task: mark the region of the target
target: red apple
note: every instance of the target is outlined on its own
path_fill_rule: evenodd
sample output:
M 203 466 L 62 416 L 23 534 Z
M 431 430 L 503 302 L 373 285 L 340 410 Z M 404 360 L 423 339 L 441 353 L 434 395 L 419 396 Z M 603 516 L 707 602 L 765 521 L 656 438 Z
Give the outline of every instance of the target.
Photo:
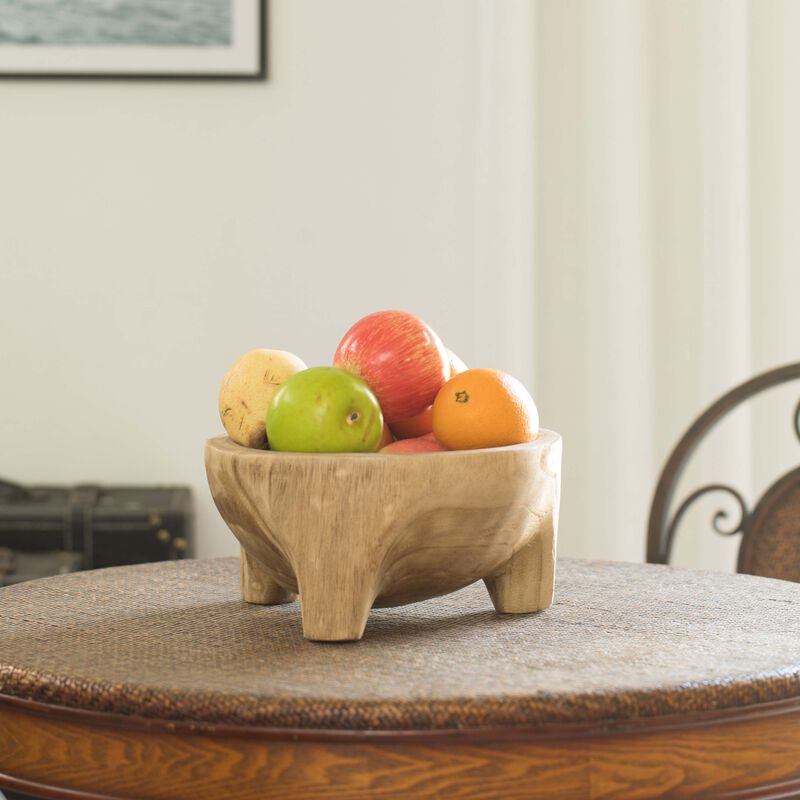
M 399 440 L 384 447 L 379 451 L 380 453 L 395 454 L 404 454 L 447 451 L 448 448 L 444 447 L 435 437 L 432 433 L 419 437 Z
M 447 348 L 447 352 L 450 369 L 450 376 L 451 378 L 460 373 L 468 370 L 468 368 L 461 358 L 452 351 Z
M 397 439 L 405 439 L 417 437 L 433 432 L 432 417 L 433 406 L 429 406 L 422 412 L 408 419 L 393 422 L 391 426 L 392 432 Z M 458 355 L 446 348 L 451 378 L 458 374 L 467 370 L 467 366 Z
M 410 313 L 399 311 L 383 311 L 368 315 L 353 325 L 339 344 L 334 359 L 334 365 L 363 379 L 370 387 L 377 397 L 386 421 L 390 423 L 410 418 L 424 411 L 433 401 L 439 389 L 449 379 L 451 370 L 446 349 L 435 332 L 421 320 Z
M 397 439 L 408 439 L 422 436 L 433 432 L 432 420 L 433 414 L 433 406 L 431 405 L 419 414 L 408 419 L 395 422 L 390 426 L 392 432 Z

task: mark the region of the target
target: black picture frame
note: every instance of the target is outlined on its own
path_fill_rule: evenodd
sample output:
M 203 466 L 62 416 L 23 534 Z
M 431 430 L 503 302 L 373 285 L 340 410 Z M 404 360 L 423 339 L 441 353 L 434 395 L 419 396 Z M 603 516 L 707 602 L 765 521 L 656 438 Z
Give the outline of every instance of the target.
M 143 81 L 151 82 L 168 81 L 192 81 L 252 82 L 265 81 L 269 78 L 268 45 L 269 19 L 269 0 L 256 0 L 259 29 L 258 44 L 258 57 L 255 71 L 251 73 L 205 73 L 199 72 L 175 73 L 141 72 L 50 72 L 0 71 L 0 81 L 14 80 L 31 81 L 45 80 L 50 81 Z

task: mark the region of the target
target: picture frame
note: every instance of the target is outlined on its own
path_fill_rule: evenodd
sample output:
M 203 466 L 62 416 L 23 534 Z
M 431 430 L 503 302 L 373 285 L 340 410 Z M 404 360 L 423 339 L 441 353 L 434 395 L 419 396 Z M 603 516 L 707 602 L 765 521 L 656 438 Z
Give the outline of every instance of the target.
M 0 0 L 0 79 L 226 80 L 265 80 L 267 76 L 267 0 L 142 0 L 139 9 L 124 0 L 81 0 L 67 3 L 62 0 L 40 0 L 36 3 Z

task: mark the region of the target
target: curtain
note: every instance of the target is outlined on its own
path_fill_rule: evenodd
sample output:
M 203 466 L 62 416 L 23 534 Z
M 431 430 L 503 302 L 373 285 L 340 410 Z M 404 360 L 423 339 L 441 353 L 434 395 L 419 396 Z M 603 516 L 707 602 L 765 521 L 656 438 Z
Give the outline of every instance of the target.
M 476 214 L 476 292 L 507 304 L 506 343 L 533 341 L 533 347 L 514 349 L 513 366 L 532 383 L 544 425 L 560 431 L 565 439 L 560 551 L 564 555 L 631 560 L 643 559 L 648 510 L 660 469 L 674 444 L 696 416 L 723 392 L 761 370 L 800 359 L 800 52 L 800 3 L 787 0 L 541 0 L 536 3 L 478 4 L 478 38 L 486 52 L 477 82 L 477 104 L 498 131 L 494 156 L 476 139 L 476 197 L 488 197 Z M 800 446 L 789 422 L 798 390 L 777 391 L 730 416 L 699 450 L 685 478 L 680 498 L 700 483 L 721 480 L 740 488 L 751 504 L 778 475 L 800 461 Z M 716 509 L 727 509 L 734 524 L 737 511 L 722 497 L 710 497 L 689 513 L 678 535 L 675 563 L 733 570 L 737 541 L 714 534 L 710 522 Z M 535 220 L 531 233 L 508 218 L 501 226 L 492 214 L 511 198 Z M 519 143 L 530 127 L 520 108 L 532 109 L 528 147 Z M 489 256 L 485 240 L 506 242 Z M 509 152 L 517 155 L 519 171 L 508 170 Z

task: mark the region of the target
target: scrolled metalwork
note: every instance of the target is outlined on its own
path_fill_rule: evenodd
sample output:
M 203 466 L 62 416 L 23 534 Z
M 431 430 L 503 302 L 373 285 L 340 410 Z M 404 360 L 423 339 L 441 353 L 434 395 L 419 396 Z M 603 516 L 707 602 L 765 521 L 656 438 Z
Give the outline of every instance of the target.
M 724 484 L 715 483 L 700 488 L 691 493 L 680 505 L 673 516 L 668 526 L 667 532 L 668 542 L 672 542 L 679 523 L 689 508 L 701 497 L 712 492 L 724 492 L 734 499 L 739 507 L 739 518 L 734 527 L 722 527 L 722 523 L 729 518 L 729 512 L 723 508 L 719 509 L 712 518 L 712 527 L 718 533 L 725 536 L 731 536 L 742 532 L 749 512 L 746 502 L 742 494 L 732 487 Z
M 698 446 L 711 429 L 732 411 L 754 396 L 772 387 L 791 381 L 800 380 L 800 361 L 762 373 L 729 390 L 697 417 L 678 442 L 668 457 L 659 478 L 651 505 L 648 525 L 647 560 L 652 563 L 668 563 L 673 535 L 683 513 L 695 498 L 687 499 L 676 516 L 670 516 L 673 497 L 686 466 Z M 724 512 L 714 517 L 715 530 L 720 530 L 728 514 Z M 800 402 L 794 416 L 795 433 L 800 439 Z M 695 492 L 696 496 L 712 491 L 717 485 Z M 741 496 L 735 491 L 730 493 L 742 507 Z M 736 534 L 742 525 L 738 525 L 731 531 Z M 728 486 L 721 491 L 728 491 Z

